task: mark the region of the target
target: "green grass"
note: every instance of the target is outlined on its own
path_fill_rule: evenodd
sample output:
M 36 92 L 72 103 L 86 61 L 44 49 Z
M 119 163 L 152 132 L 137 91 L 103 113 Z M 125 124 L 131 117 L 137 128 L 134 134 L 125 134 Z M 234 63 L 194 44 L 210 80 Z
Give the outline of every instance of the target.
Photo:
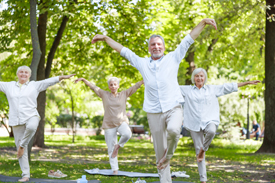
M 75 180 L 82 177 L 80 176 L 86 173 L 88 181 L 97 179 L 104 183 L 112 182 L 123 183 L 121 182 L 129 183 L 137 179 L 121 176 L 113 176 L 91 175 L 84 172 L 84 169 L 91 169 L 95 168 L 104 169 L 110 169 L 110 168 L 104 136 L 93 137 L 79 136 L 75 137 L 75 144 L 71 143 L 72 139 L 70 136 L 55 136 L 45 136 L 45 142 L 48 148 L 42 149 L 37 148 L 32 150 L 31 175 L 32 178 L 48 178 L 47 174 L 49 170 L 59 170 L 68 175 L 64 180 Z M 275 182 L 275 155 L 269 154 L 253 154 L 260 147 L 261 143 L 252 140 L 242 141 L 233 143 L 227 140 L 215 138 L 206 154 L 208 181 L 212 182 L 257 182 L 264 180 L 271 182 Z M 133 137 L 119 152 L 119 168 L 124 171 L 128 171 L 157 173 L 155 162 L 155 157 L 153 144 L 145 140 L 138 140 Z M 200 182 L 195 159 L 195 152 L 192 141 L 188 136 L 180 139 L 177 149 L 171 162 L 171 171 L 186 171 L 190 178 L 173 178 L 173 181 L 177 181 Z M 0 137 L 0 174 L 8 176 L 13 176 L 20 177 L 21 171 L 15 153 L 14 139 L 6 137 Z M 141 178 L 148 182 L 159 181 L 159 178 Z

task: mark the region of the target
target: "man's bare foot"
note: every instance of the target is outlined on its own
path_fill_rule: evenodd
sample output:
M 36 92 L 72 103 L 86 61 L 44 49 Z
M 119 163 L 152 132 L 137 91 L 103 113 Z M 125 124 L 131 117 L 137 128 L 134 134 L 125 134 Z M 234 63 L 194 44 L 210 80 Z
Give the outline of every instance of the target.
M 18 180 L 18 182 L 25 182 L 29 181 L 29 178 L 27 177 L 23 177 L 23 178 Z
M 167 159 L 166 160 L 166 155 L 167 149 L 165 149 L 163 156 L 158 163 L 157 168 L 160 169 L 164 169 L 162 168 L 161 168 L 164 163 Z M 167 166 L 167 165 L 166 164 L 166 166 Z
M 204 157 L 204 155 L 205 151 L 201 148 L 199 153 L 197 157 L 197 161 L 199 162 L 203 161 Z
M 118 173 L 118 170 L 114 170 L 113 173 L 115 175 L 119 174 Z
M 17 153 L 17 157 L 18 159 L 22 157 L 24 153 L 24 148 L 20 146 Z
M 113 158 L 117 157 L 119 148 L 120 148 L 120 145 L 118 144 L 116 144 L 113 151 L 111 158 Z

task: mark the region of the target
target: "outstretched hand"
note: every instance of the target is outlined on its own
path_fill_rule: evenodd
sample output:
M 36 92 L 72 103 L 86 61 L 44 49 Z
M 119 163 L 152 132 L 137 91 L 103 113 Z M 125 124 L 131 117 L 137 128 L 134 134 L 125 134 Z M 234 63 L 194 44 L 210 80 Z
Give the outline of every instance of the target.
M 93 44 L 99 41 L 104 41 L 105 36 L 104 35 L 100 35 L 98 34 L 94 36 L 91 42 Z
M 215 20 L 214 19 L 206 18 L 204 20 L 205 23 L 211 25 L 217 30 L 217 26 Z
M 262 81 L 256 80 L 253 81 L 249 81 L 249 84 L 256 85 Z
M 68 79 L 77 74 L 71 74 L 69 75 L 63 75 L 63 79 Z
M 83 80 L 83 78 L 79 78 L 75 80 L 74 83 L 76 83 Z

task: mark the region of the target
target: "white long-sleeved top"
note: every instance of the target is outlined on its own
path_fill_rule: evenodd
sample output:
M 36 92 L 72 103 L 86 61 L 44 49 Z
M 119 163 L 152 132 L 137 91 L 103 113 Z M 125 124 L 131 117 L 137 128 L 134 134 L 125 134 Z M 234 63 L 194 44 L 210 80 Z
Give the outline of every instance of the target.
M 179 65 L 186 53 L 190 45 L 194 43 L 194 41 L 188 33 L 182 41 L 175 51 L 171 52 L 164 56 L 160 59 L 155 61 L 150 58 L 142 58 L 138 56 L 128 48 L 123 47 L 120 53 L 125 58 L 130 61 L 131 65 L 138 69 L 142 76 L 144 81 L 145 89 L 144 102 L 143 106 L 143 110 L 149 113 L 156 113 L 165 112 L 173 108 L 180 103 L 184 101 L 179 88 L 177 77 Z
M 189 130 L 196 131 L 200 131 L 200 129 L 204 130 L 207 125 L 212 122 L 218 126 L 220 122 L 219 113 L 220 115 L 219 108 L 218 97 L 234 92 L 238 92 L 238 87 L 237 83 L 227 83 L 229 84 L 217 85 L 204 85 L 200 90 L 195 86 L 187 85 L 189 86 L 180 86 L 181 93 L 185 99 L 184 108 L 184 121 L 183 126 Z
M 39 116 L 39 114 L 37 110 L 37 98 L 40 92 L 46 90 L 48 87 L 53 85 L 59 82 L 59 76 L 55 77 L 39 81 L 32 81 L 24 83 L 21 87 L 20 87 L 19 83 L 14 81 L 10 82 L 0 82 L 0 91 L 4 92 L 5 93 L 9 103 L 9 126 L 14 126 L 21 125 L 25 124 L 28 119 L 34 116 Z

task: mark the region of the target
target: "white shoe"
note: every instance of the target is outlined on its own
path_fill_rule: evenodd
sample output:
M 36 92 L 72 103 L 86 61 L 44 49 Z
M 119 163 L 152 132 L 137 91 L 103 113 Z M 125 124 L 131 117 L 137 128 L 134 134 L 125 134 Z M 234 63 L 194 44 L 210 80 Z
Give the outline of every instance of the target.
M 146 183 L 146 181 L 145 180 L 141 180 L 139 177 L 136 182 L 133 183 Z
M 59 170 L 58 169 L 55 173 L 53 170 L 50 170 L 48 174 L 48 177 L 55 178 L 62 178 L 67 176 L 68 175 L 64 174 Z
M 189 178 L 190 176 L 186 174 L 186 171 L 180 171 L 176 172 L 172 172 L 172 174 L 170 175 L 177 177 L 182 177 Z

